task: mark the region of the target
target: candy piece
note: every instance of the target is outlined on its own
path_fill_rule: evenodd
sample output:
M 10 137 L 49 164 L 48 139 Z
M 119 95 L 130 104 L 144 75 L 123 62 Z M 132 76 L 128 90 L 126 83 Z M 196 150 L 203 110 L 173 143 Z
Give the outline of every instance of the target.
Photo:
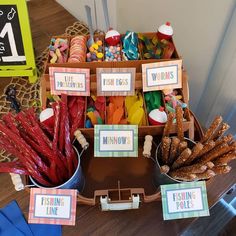
M 176 117 L 177 131 L 177 135 L 181 142 L 182 141 L 184 140 L 183 123 L 183 111 L 181 107 L 179 106 L 177 106 L 176 109 Z
M 174 169 L 176 169 L 184 165 L 186 161 L 190 156 L 192 153 L 192 151 L 188 148 L 186 148 L 174 162 L 171 168 Z
M 200 152 L 203 148 L 203 145 L 200 143 L 198 143 L 193 147 L 191 156 L 186 160 L 185 164 L 188 165 L 192 163 L 197 157 Z
M 140 101 L 135 102 L 135 103 L 130 109 L 128 115 L 128 120 L 130 123 L 131 118 L 138 108 L 139 109 L 141 107 L 143 107 L 143 105 L 142 101 L 138 100 Z
M 168 162 L 169 152 L 171 143 L 171 139 L 168 137 L 164 137 L 162 140 L 161 148 L 162 152 L 162 153 L 161 157 L 162 161 L 163 164 L 167 164 Z
M 129 113 L 131 108 L 136 101 L 137 101 L 138 97 L 136 96 L 126 96 L 125 101 L 125 106 L 128 113 Z
M 91 121 L 91 122 L 93 125 L 97 124 L 97 120 L 95 114 L 92 112 L 87 112 L 87 115 Z
M 215 172 L 215 174 L 224 174 L 228 173 L 231 169 L 231 167 L 227 165 L 223 165 L 225 166 L 214 166 L 211 170 Z
M 210 139 L 214 133 L 218 128 L 220 125 L 222 121 L 223 120 L 221 116 L 217 116 L 212 123 L 209 128 L 204 135 L 201 141 L 201 143 L 204 143 L 208 141 L 208 139 Z
M 196 176 L 196 180 L 202 180 L 209 179 L 215 176 L 217 174 L 212 170 L 206 170 L 205 172 L 201 173 L 197 173 Z
M 135 113 L 131 116 L 130 121 L 128 117 L 128 119 L 130 124 L 137 125 L 139 125 L 143 118 L 144 114 L 144 109 L 140 107 L 134 112 Z
M 119 124 L 119 121 L 120 123 L 122 116 L 123 118 L 124 112 L 124 108 L 122 107 L 118 107 L 120 108 L 116 109 L 113 115 L 112 124 Z
M 174 137 L 170 140 L 172 140 L 171 143 L 170 153 L 168 163 L 170 165 L 172 165 L 175 160 L 178 153 L 178 147 L 180 143 L 180 140 L 176 137 Z
M 123 42 L 123 50 L 122 48 L 123 55 L 123 59 L 126 60 L 138 60 L 139 56 L 138 43 L 138 35 L 134 32 L 127 31 L 125 35 L 122 40 Z
M 87 119 L 85 124 L 85 128 L 92 128 L 93 126 L 90 120 L 88 119 Z
M 165 125 L 163 133 L 163 137 L 169 136 L 170 130 L 171 129 L 174 117 L 175 116 L 174 113 L 169 113 L 166 124 Z
M 99 52 L 101 53 L 97 53 L 97 58 L 101 59 L 102 57 L 103 59 L 103 53 Z

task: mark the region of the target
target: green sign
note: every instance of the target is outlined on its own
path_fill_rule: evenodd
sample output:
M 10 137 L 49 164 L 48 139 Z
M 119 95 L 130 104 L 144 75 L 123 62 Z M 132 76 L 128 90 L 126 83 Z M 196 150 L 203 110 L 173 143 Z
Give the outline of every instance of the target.
M 31 83 L 36 81 L 37 77 L 36 72 L 36 68 L 33 50 L 32 40 L 29 21 L 27 7 L 25 0 L 1 0 L 0 5 L 0 77 L 19 76 L 28 76 Z
M 138 126 L 136 125 L 95 125 L 94 130 L 94 156 L 97 157 L 138 157 Z
M 206 188 L 205 181 L 201 181 L 197 182 L 188 182 L 177 184 L 161 185 L 162 204 L 163 210 L 163 216 L 164 220 L 178 219 L 185 218 L 205 216 L 209 216 L 209 210 L 208 205 Z

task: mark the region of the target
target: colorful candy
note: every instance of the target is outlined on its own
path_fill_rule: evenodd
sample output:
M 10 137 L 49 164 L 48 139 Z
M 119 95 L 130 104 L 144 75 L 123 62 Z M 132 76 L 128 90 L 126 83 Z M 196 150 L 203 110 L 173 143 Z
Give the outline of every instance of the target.
M 105 61 L 121 61 L 121 49 L 120 44 L 115 45 L 117 46 L 105 46 Z
M 68 41 L 67 39 L 59 38 L 52 38 L 51 41 L 51 46 L 50 44 L 49 49 L 50 63 L 65 63 L 67 59 L 67 55 Z
M 123 39 L 122 38 L 123 46 L 123 50 L 122 48 L 123 55 L 123 59 L 126 60 L 137 60 L 139 59 L 138 44 L 138 37 L 137 33 L 133 32 L 127 31 Z
M 74 63 L 85 62 L 86 56 L 86 40 L 87 40 L 86 36 L 80 35 L 76 36 L 71 39 L 70 51 L 70 55 L 68 61 L 68 63 Z
M 102 61 L 104 56 L 103 49 L 103 41 L 98 38 L 96 38 L 94 43 L 88 48 L 89 50 L 90 51 L 86 54 L 87 62 L 98 61 Z

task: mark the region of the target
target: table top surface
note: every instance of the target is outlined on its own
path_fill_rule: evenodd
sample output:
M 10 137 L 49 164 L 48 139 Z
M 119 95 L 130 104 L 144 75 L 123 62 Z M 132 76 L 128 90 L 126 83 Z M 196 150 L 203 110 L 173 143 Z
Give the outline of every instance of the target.
M 99 205 L 91 206 L 77 205 L 76 227 L 67 226 L 63 226 L 63 235 L 134 235 L 177 235 L 184 231 L 196 218 L 179 220 L 163 221 L 161 201 L 144 204 L 141 203 L 140 209 L 136 210 L 109 212 L 101 212 Z M 53 0 L 36 0 L 28 2 L 30 19 L 33 39 L 36 55 L 39 55 L 45 48 L 48 44 L 52 35 L 58 35 L 65 32 L 64 31 L 66 27 L 72 24 L 77 20 Z M 4 206 L 12 200 L 16 200 L 27 218 L 29 203 L 29 193 L 26 191 L 16 192 L 11 182 L 9 174 L 0 174 L 0 183 L 1 187 L 0 192 L 0 207 Z M 231 172 L 223 176 L 217 176 L 207 184 L 208 201 L 211 208 L 232 186 L 236 181 L 236 164 L 235 160 L 232 164 L 232 168 Z

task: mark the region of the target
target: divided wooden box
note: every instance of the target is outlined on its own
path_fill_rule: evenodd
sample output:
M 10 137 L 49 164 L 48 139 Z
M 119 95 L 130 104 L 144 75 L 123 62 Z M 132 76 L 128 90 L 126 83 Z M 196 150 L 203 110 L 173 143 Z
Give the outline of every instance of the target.
M 49 67 L 56 67 L 79 68 L 90 68 L 90 89 L 92 93 L 96 94 L 97 86 L 97 79 L 96 68 L 136 68 L 135 83 L 135 90 L 142 90 L 142 64 L 158 62 L 174 60 L 181 59 L 175 47 L 175 50 L 171 59 L 145 59 L 142 57 L 142 53 L 140 53 L 140 60 L 135 60 L 111 62 L 104 61 L 100 62 L 91 62 L 69 63 L 56 63 L 52 64 L 49 59 L 46 61 L 45 66 L 44 74 L 41 80 L 41 102 L 43 107 L 46 107 L 48 103 L 47 98 L 47 94 L 50 93 Z M 155 135 L 161 135 L 164 129 L 164 125 L 154 126 L 149 125 L 146 112 L 145 120 L 146 125 L 139 127 L 139 136 L 145 136 L 146 134 Z M 189 138 L 194 139 L 194 119 L 188 109 L 185 109 L 185 113 L 184 116 L 186 120 L 183 126 L 184 130 Z M 183 70 L 182 77 L 182 89 L 179 90 L 183 97 L 183 102 L 188 103 L 189 98 L 188 89 L 188 79 L 186 71 Z M 81 132 L 85 135 L 86 138 L 94 138 L 94 128 L 80 128 Z M 142 33 L 151 39 L 156 33 Z M 177 128 L 175 124 L 174 124 L 171 130 L 171 133 L 177 133 Z M 74 36 L 72 37 L 65 37 L 70 41 Z M 145 112 L 146 110 L 146 106 L 144 106 Z M 86 119 L 86 113 L 85 116 Z

